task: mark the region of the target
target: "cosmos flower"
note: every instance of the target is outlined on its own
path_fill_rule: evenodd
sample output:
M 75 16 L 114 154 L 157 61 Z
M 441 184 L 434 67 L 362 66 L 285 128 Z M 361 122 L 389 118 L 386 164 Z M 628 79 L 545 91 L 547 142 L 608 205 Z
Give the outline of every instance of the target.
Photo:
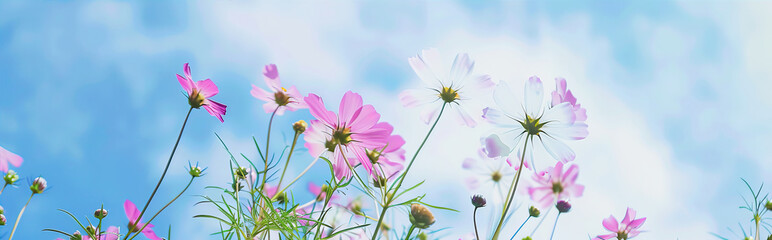
M 551 108 L 562 103 L 567 102 L 571 104 L 575 117 L 575 122 L 584 122 L 587 118 L 586 111 L 587 110 L 580 106 L 582 105 L 577 103 L 577 99 L 574 97 L 572 92 L 567 87 L 567 81 L 563 78 L 556 78 L 556 90 L 552 92 L 551 97 Z
M 391 135 L 388 139 L 387 143 L 384 147 L 376 149 L 367 149 L 367 155 L 371 162 L 373 163 L 375 171 L 372 177 L 377 178 L 381 178 L 385 181 L 394 177 L 403 169 L 405 160 L 405 150 L 401 148 L 405 143 L 404 139 L 398 135 Z
M 484 195 L 489 196 L 497 196 L 491 199 L 497 203 L 502 202 L 509 185 L 508 185 L 515 173 L 515 170 L 507 164 L 508 160 L 503 157 L 498 157 L 490 158 L 485 155 L 486 148 L 483 148 L 478 151 L 478 158 L 467 158 L 463 161 L 462 168 L 471 172 L 472 176 L 467 177 L 465 182 L 468 189 L 480 192 L 479 190 L 492 191 L 490 195 L 488 192 L 483 192 Z
M 311 155 L 316 157 L 326 154 L 331 155 L 336 179 L 342 179 L 351 175 L 351 169 L 357 165 L 357 160 L 367 171 L 369 175 L 373 173 L 373 165 L 367 154 L 367 149 L 380 149 L 387 145 L 393 127 L 387 123 L 377 121 L 381 118 L 372 105 L 363 105 L 362 98 L 359 94 L 348 91 L 341 100 L 338 114 L 327 110 L 321 98 L 315 94 L 311 94 L 303 100 L 308 104 L 310 112 L 318 120 L 311 120 L 304 136 L 305 146 Z
M 266 102 L 263 106 L 264 111 L 267 113 L 271 113 L 275 111 L 277 115 L 283 115 L 285 110 L 294 111 L 298 109 L 307 108 L 302 96 L 295 86 L 293 86 L 288 89 L 281 86 L 281 84 L 277 68 L 275 64 L 270 64 L 265 66 L 263 73 L 265 82 L 268 87 L 268 91 L 267 91 L 252 84 L 251 96 Z
M 422 50 L 422 54 L 408 59 L 410 65 L 425 85 L 425 89 L 414 89 L 403 91 L 399 96 L 401 103 L 406 107 L 426 106 L 421 115 L 421 119 L 428 124 L 436 117 L 444 104 L 455 111 L 460 123 L 470 127 L 475 127 L 477 123 L 467 111 L 467 105 L 475 98 L 481 96 L 494 85 L 488 75 L 477 75 L 473 74 L 474 63 L 466 53 L 457 54 L 449 71 L 443 65 L 439 52 L 435 49 Z M 475 112 L 481 110 L 476 107 Z
M 217 118 L 222 122 L 224 122 L 222 115 L 225 115 L 226 111 L 226 105 L 219 103 L 208 98 L 216 95 L 219 91 L 217 86 L 209 79 L 207 79 L 195 82 L 192 80 L 190 68 L 188 63 L 184 63 L 184 77 L 177 74 L 177 78 L 182 87 L 186 91 L 189 103 L 194 108 L 199 108 L 203 106 L 209 114 Z
M 572 165 L 563 173 L 564 164 L 562 162 L 558 162 L 554 167 L 547 170 L 547 174 L 534 174 L 533 177 L 534 185 L 529 187 L 528 188 L 528 193 L 533 201 L 536 202 L 539 207 L 545 208 L 553 204 L 557 200 L 563 200 L 572 197 L 581 197 L 585 186 L 575 183 L 578 176 L 578 166 Z
M 579 105 L 572 105 L 576 102 L 569 90 L 564 92 L 561 99 L 561 92 L 556 90 L 556 94 L 561 102 L 548 107 L 544 102 L 543 86 L 540 78 L 533 76 L 525 83 L 524 98 L 522 104 L 513 96 L 515 92 L 506 81 L 500 82 L 493 93 L 494 100 L 500 109 L 487 108 L 483 110 L 483 117 L 499 129 L 498 139 L 492 139 L 496 141 L 501 141 L 504 145 L 509 147 L 508 151 L 500 151 L 509 153 L 522 151 L 526 143 L 529 143 L 525 149 L 525 161 L 531 161 L 531 166 L 534 166 L 533 161 L 534 152 L 544 149 L 555 159 L 564 162 L 572 161 L 575 157 L 573 150 L 565 144 L 562 140 L 578 140 L 583 139 L 588 135 L 587 126 L 576 112 L 584 112 Z M 577 106 L 581 110 L 574 111 Z
M 129 200 L 126 200 L 124 204 L 124 208 L 126 215 L 129 220 L 128 228 L 130 233 L 137 232 L 145 226 L 141 219 L 138 220 L 140 213 L 135 204 Z M 154 240 L 160 240 L 163 238 L 158 237 L 152 229 L 155 225 L 147 223 L 142 232 L 147 238 Z
M 617 219 L 612 215 L 605 219 L 604 219 L 602 223 L 605 229 L 613 233 L 604 235 L 600 235 L 592 239 L 594 240 L 608 240 L 613 238 L 627 240 L 625 239 L 630 239 L 640 234 L 641 231 L 638 230 L 643 224 L 645 222 L 646 218 L 635 219 L 636 215 L 636 211 L 628 207 L 625 216 L 622 221 L 618 223 Z
M 9 169 L 8 166 L 9 163 L 15 167 L 19 167 L 23 162 L 23 158 L 9 151 L 2 147 L 0 147 L 0 171 L 5 172 L 7 173 Z

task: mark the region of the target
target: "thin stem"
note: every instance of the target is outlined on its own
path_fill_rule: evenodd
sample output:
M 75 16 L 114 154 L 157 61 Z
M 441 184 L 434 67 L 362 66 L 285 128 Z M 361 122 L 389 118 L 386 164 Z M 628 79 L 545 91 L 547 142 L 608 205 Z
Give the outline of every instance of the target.
M 554 235 L 555 230 L 558 222 L 559 216 L 562 214 L 560 213 L 559 212 L 556 218 L 555 222 L 553 226 L 552 232 L 550 238 L 550 240 L 552 240 Z
M 756 231 L 755 240 L 760 240 L 760 229 L 759 222 L 760 222 L 758 217 L 757 217 L 753 220 L 755 220 L 756 227 Z
M 301 133 L 296 131 L 295 134 L 286 162 L 281 174 L 279 182 L 277 186 L 277 189 L 281 188 L 281 185 L 285 174 L 292 155 L 298 139 L 300 134 Z
M 0 187 L 0 194 L 2 194 L 2 193 L 8 184 L 9 183 L 5 183 L 1 189 Z
M 188 183 L 184 189 L 169 202 L 151 217 L 142 227 L 139 231 L 134 234 L 130 239 L 132 239 L 138 235 L 164 210 L 168 207 L 180 197 L 189 187 L 192 183 L 195 177 L 191 177 L 190 181 Z
M 476 212 L 478 209 L 478 207 L 475 207 L 473 213 L 473 227 L 474 225 L 476 239 L 480 239 L 476 222 Z
M 182 126 L 179 134 L 172 151 L 163 172 L 157 184 L 154 189 L 145 205 L 137 218 L 133 222 L 139 222 L 139 221 L 146 211 L 149 205 L 153 199 L 165 177 L 177 148 L 180 141 L 190 115 L 194 107 L 191 107 L 188 112 Z M 130 234 L 127 234 L 124 238 L 124 240 L 128 239 Z
M 541 225 L 546 218 L 547 214 L 548 216 L 549 214 L 553 208 L 549 208 L 537 225 L 532 231 L 530 235 L 531 236 L 533 236 L 537 230 Z
M 277 111 L 280 106 L 277 106 L 271 115 L 268 126 L 267 134 L 266 139 L 266 144 L 264 160 L 264 164 L 265 166 L 263 174 L 261 189 L 263 189 L 266 183 L 266 179 L 268 168 L 269 149 L 270 139 L 271 130 L 272 122 Z
M 522 228 L 527 222 L 531 217 L 530 214 L 526 219 L 520 226 L 513 235 L 510 239 L 511 240 L 515 239 L 514 238 L 519 232 Z
M 430 129 L 414 154 L 407 167 L 401 175 L 398 183 L 393 190 L 394 194 L 398 191 L 407 175 L 408 172 L 412 166 L 419 153 L 427 141 L 429 137 L 433 131 L 441 117 L 447 104 L 448 103 L 443 103 L 440 111 L 436 119 Z M 375 240 L 378 234 L 378 231 L 383 220 L 384 216 L 386 212 L 389 207 L 389 205 L 393 199 L 389 198 L 385 203 L 382 210 L 375 230 L 372 237 L 372 240 Z M 392 190 L 390 189 L 387 193 Z
M 283 192 L 293 184 L 301 177 L 308 172 L 313 165 L 318 161 L 319 157 L 316 157 L 301 173 L 279 192 Z
M 500 218 L 495 231 L 492 239 L 498 239 L 500 233 L 508 211 L 514 198 L 515 194 L 523 168 L 524 163 L 524 159 L 529 138 L 527 138 L 531 135 L 526 135 L 524 145 L 521 155 L 520 161 L 520 165 L 517 171 L 516 176 L 513 180 L 513 182 L 507 195 L 508 200 L 505 205 L 505 207 Z
M 23 208 L 21 210 L 17 218 L 11 233 L 10 232 L 9 240 L 11 240 L 13 237 L 17 228 L 21 218 L 27 206 L 31 200 L 35 193 L 32 193 L 28 200 L 25 204 Z
M 409 240 L 411 235 L 415 228 L 415 225 L 411 225 L 411 227 L 408 232 L 406 237 L 405 240 Z

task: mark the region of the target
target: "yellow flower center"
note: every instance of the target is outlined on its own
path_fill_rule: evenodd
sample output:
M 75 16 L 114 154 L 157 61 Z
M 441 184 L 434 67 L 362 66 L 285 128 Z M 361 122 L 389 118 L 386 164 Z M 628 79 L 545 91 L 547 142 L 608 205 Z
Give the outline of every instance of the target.
M 495 182 L 499 182 L 503 176 L 502 175 L 499 171 L 494 171 L 491 175 L 491 179 Z
M 192 92 L 189 97 L 189 103 L 191 107 L 196 108 L 200 108 L 203 104 L 206 99 L 200 92 L 198 89 L 194 88 Z
M 459 99 L 459 95 L 457 90 L 449 87 L 443 87 L 441 92 L 439 93 L 439 97 L 444 101 L 447 103 L 453 102 L 458 99 Z
M 526 116 L 526 118 L 524 122 L 520 122 L 522 126 L 529 135 L 537 135 L 541 132 L 541 128 L 547 123 L 544 123 L 540 122 L 540 118 L 535 119 L 529 116 Z
M 563 189 L 564 189 L 562 185 L 560 183 L 556 182 L 557 183 L 553 183 L 552 187 L 553 193 L 557 194 L 562 193 Z
M 352 141 L 354 140 L 351 137 L 352 133 L 350 132 L 350 128 L 345 128 L 341 129 L 339 128 L 334 131 L 331 139 L 325 142 L 325 146 L 330 152 L 334 152 L 335 148 L 339 145 L 346 145 Z

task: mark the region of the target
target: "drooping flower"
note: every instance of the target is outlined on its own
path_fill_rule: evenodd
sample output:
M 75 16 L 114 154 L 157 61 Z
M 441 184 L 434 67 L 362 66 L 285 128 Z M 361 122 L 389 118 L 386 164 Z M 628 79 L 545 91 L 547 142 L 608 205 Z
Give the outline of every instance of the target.
M 9 169 L 8 166 L 9 163 L 15 167 L 20 167 L 23 162 L 23 158 L 18 155 L 11 152 L 0 146 L 0 171 L 5 172 L 7 173 Z
M 580 105 L 572 105 L 576 102 L 570 91 L 563 95 L 570 97 L 563 97 L 558 100 L 563 102 L 545 108 L 543 86 L 541 80 L 534 76 L 525 83 L 524 98 L 522 104 L 514 96 L 515 92 L 505 80 L 499 83 L 493 94 L 494 100 L 500 109 L 487 108 L 483 110 L 483 117 L 499 129 L 499 139 L 492 139 L 492 141 L 501 141 L 510 148 L 508 153 L 521 152 L 526 144 L 525 161 L 531 161 L 532 167 L 535 149 L 543 149 L 555 159 L 564 162 L 572 161 L 575 157 L 573 150 L 565 144 L 562 140 L 577 140 L 584 139 L 588 134 L 587 125 L 574 110 L 577 106 L 583 111 Z M 555 95 L 561 96 L 559 92 Z
M 536 202 L 539 207 L 544 208 L 553 204 L 558 200 L 568 199 L 572 197 L 581 197 L 585 186 L 575 183 L 578 176 L 578 166 L 572 165 L 563 173 L 564 164 L 562 162 L 558 162 L 553 168 L 547 170 L 547 174 L 534 174 L 533 177 L 534 185 L 529 187 L 528 188 L 528 193 L 533 201 Z
M 474 63 L 466 53 L 457 54 L 449 71 L 443 63 L 437 49 L 422 50 L 422 54 L 408 59 L 410 65 L 425 85 L 426 89 L 414 89 L 403 91 L 399 96 L 401 103 L 406 107 L 415 107 L 429 105 L 421 112 L 421 119 L 428 124 L 437 116 L 443 105 L 454 110 L 461 124 L 471 127 L 476 126 L 476 120 L 465 110 L 473 98 L 483 96 L 484 92 L 494 86 L 488 75 L 477 75 L 473 74 Z M 480 107 L 472 110 L 479 111 Z
M 348 91 L 344 95 L 340 103 L 339 111 L 337 115 L 333 112 L 326 109 L 321 98 L 313 93 L 304 99 L 308 105 L 311 113 L 317 120 L 311 120 L 304 136 L 305 146 L 311 155 L 317 157 L 327 153 L 334 165 L 335 177 L 339 179 L 351 176 L 351 169 L 359 163 L 366 169 L 369 174 L 373 174 L 373 165 L 367 154 L 367 149 L 380 149 L 387 145 L 393 127 L 387 123 L 377 121 L 381 118 L 372 105 L 363 105 L 362 98 L 359 94 Z
M 219 103 L 208 98 L 216 95 L 219 91 L 217 86 L 209 79 L 194 82 L 192 79 L 189 64 L 185 62 L 184 67 L 184 77 L 177 74 L 177 78 L 182 87 L 186 91 L 190 106 L 194 108 L 199 108 L 203 106 L 206 111 L 211 115 L 217 118 L 222 122 L 224 122 L 222 115 L 226 115 L 226 105 Z
M 127 199 L 124 204 L 124 208 L 126 215 L 129 220 L 128 228 L 130 233 L 134 233 L 139 231 L 144 227 L 142 233 L 148 238 L 154 240 L 160 240 L 163 238 L 158 237 L 153 230 L 154 224 L 145 224 L 142 219 L 138 219 L 140 215 L 140 211 L 139 211 L 134 203 Z
M 615 238 L 618 239 L 630 239 L 639 235 L 641 231 L 637 230 L 642 226 L 646 219 L 647 218 L 643 218 L 635 219 L 636 215 L 636 211 L 633 209 L 628 207 L 625 216 L 621 222 L 618 222 L 616 218 L 612 214 L 607 218 L 603 220 L 602 225 L 603 223 L 604 228 L 612 233 L 604 235 L 599 235 L 592 240 L 607 240 Z
M 265 66 L 263 73 L 265 82 L 268 87 L 268 91 L 267 91 L 252 84 L 251 96 L 266 102 L 263 106 L 264 111 L 267 113 L 271 113 L 275 111 L 277 115 L 283 115 L 285 110 L 294 111 L 298 109 L 307 108 L 302 96 L 295 86 L 293 86 L 288 89 L 281 86 L 278 70 L 275 64 L 270 64 Z

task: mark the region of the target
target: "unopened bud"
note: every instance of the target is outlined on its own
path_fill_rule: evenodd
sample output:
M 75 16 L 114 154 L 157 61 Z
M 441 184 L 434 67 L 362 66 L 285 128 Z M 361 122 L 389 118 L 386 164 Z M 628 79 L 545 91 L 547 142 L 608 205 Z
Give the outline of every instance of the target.
M 521 240 L 534 240 L 529 236 L 526 237 Z
M 86 231 L 88 235 L 95 235 L 96 233 L 96 228 L 92 225 L 90 225 L 86 227 Z
M 409 218 L 412 224 L 416 227 L 421 229 L 425 229 L 431 226 L 435 221 L 434 217 L 430 210 L 424 206 L 419 204 L 411 204 L 411 210 Z
M 529 209 L 529 216 L 536 218 L 538 218 L 540 215 L 540 210 L 533 206 L 532 205 Z
M 15 183 L 19 178 L 18 174 L 14 171 L 13 170 L 9 170 L 4 177 L 5 182 L 6 184 L 11 185 Z
M 39 194 L 43 192 L 47 187 L 47 182 L 44 178 L 40 177 L 38 177 L 34 179 L 32 184 L 31 184 L 30 188 L 34 195 L 35 194 Z
M 428 235 L 424 232 L 422 232 L 418 234 L 417 238 L 420 240 L 426 240 L 428 239 Z
M 108 215 L 108 211 L 102 208 L 99 209 L 98 209 L 94 212 L 94 216 L 98 219 L 102 219 L 106 217 Z
M 70 239 L 73 240 L 82 240 L 82 236 L 80 232 L 79 231 L 75 231 L 72 235 Z
M 373 180 L 373 186 L 376 188 L 381 188 L 387 186 L 388 180 L 384 177 L 380 176 L 376 176 Z
M 308 126 L 308 125 L 304 120 L 300 120 L 292 124 L 293 130 L 297 133 L 295 134 L 300 134 L 305 132 Z
M 765 205 L 765 208 L 770 211 L 772 211 L 772 201 L 767 201 Z M 771 235 L 770 237 L 772 237 Z
M 1 205 L 0 208 L 0 214 L 4 214 L 4 209 Z
M 0 214 L 0 226 L 2 226 L 6 224 L 7 220 L 4 214 Z
M 239 167 L 235 169 L 234 168 L 234 173 L 237 179 L 240 180 L 246 179 L 249 174 L 249 172 L 247 168 L 243 167 Z
M 557 202 L 556 207 L 560 213 L 564 213 L 570 211 L 571 207 L 571 204 L 566 201 L 562 200 L 561 200 Z
M 203 169 L 197 166 L 191 166 L 189 170 L 189 174 L 193 177 L 200 177 L 202 175 Z
M 486 206 L 487 201 L 486 200 L 482 195 L 474 195 L 471 199 L 472 204 L 477 208 L 480 208 Z

